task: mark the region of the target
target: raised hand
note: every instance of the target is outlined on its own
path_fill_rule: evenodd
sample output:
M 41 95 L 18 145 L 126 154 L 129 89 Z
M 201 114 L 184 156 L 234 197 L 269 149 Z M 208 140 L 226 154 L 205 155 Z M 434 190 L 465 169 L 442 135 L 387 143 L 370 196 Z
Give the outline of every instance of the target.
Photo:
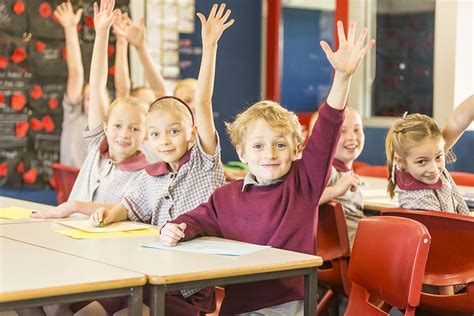
M 119 9 L 114 10 L 115 0 L 102 0 L 100 3 L 100 9 L 98 3 L 94 1 L 94 25 L 96 32 L 108 31 L 112 25 L 115 19 L 120 13 Z
M 115 19 L 112 26 L 114 35 L 118 41 L 127 41 L 125 35 L 123 27 L 125 16 L 129 15 L 125 12 L 126 13 L 119 14 Z
M 127 13 L 124 13 L 121 18 L 120 24 L 117 26 L 130 44 L 131 44 L 137 48 L 140 48 L 144 46 L 146 42 L 146 30 L 145 26 L 144 17 L 140 18 L 140 24 L 135 24 L 128 15 Z M 114 26 L 115 28 L 115 23 Z
M 365 26 L 354 44 L 355 32 L 355 22 L 351 22 L 349 28 L 348 37 L 346 38 L 342 22 L 338 20 L 337 24 L 337 28 L 339 40 L 339 49 L 334 53 L 326 41 L 321 41 L 320 44 L 328 59 L 335 71 L 348 77 L 352 75 L 357 68 L 364 56 L 374 44 L 376 40 L 372 39 L 363 47 L 362 46 L 365 38 L 368 32 L 367 28 Z
M 56 17 L 63 28 L 66 29 L 73 27 L 76 28 L 82 15 L 83 9 L 79 9 L 75 14 L 73 10 L 70 0 L 66 1 L 68 2 L 63 2 L 63 3 L 57 6 L 53 14 Z
M 202 28 L 202 41 L 203 45 L 216 45 L 222 34 L 222 33 L 234 23 L 234 19 L 227 21 L 231 13 L 231 9 L 228 9 L 224 12 L 226 4 L 222 3 L 218 9 L 218 4 L 214 4 L 211 10 L 207 19 L 207 21 L 205 17 L 202 13 L 196 13 L 201 22 Z

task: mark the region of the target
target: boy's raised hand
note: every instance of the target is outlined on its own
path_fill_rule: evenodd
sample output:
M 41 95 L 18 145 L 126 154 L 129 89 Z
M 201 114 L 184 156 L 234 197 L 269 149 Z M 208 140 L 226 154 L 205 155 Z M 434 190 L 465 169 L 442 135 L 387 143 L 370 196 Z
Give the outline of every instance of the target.
M 75 14 L 73 11 L 72 5 L 70 1 L 71 0 L 69 0 L 57 6 L 54 12 L 54 16 L 56 17 L 63 28 L 66 29 L 73 27 L 76 28 L 82 15 L 83 9 L 79 9 Z
M 355 32 L 355 22 L 351 22 L 350 24 L 347 38 L 346 38 L 342 22 L 338 20 L 337 27 L 339 42 L 339 49 L 334 53 L 326 41 L 321 41 L 320 44 L 328 59 L 335 71 L 348 77 L 349 77 L 354 73 L 364 56 L 374 44 L 376 40 L 372 39 L 363 47 L 362 46 L 365 38 L 368 32 L 367 28 L 365 26 L 354 44 Z
M 187 226 L 184 222 L 178 225 L 173 223 L 168 223 L 161 229 L 160 236 L 160 240 L 163 245 L 168 246 L 176 246 L 177 243 L 185 236 L 184 232 Z
M 100 3 L 100 9 L 98 3 L 94 1 L 94 25 L 96 32 L 101 32 L 109 30 L 113 23 L 115 18 L 121 13 L 119 9 L 114 10 L 115 0 L 101 0 Z
M 144 19 L 142 16 L 140 19 L 140 23 L 136 25 L 126 12 L 122 16 L 120 28 L 122 29 L 124 35 L 128 42 L 137 48 L 141 48 L 145 45 L 146 41 L 146 31 Z
M 203 45 L 216 45 L 223 32 L 228 28 L 234 23 L 234 19 L 227 21 L 231 13 L 230 9 L 225 10 L 226 3 L 222 3 L 218 9 L 218 4 L 214 4 L 211 10 L 207 19 L 207 21 L 205 17 L 202 13 L 196 13 L 201 22 L 202 26 L 202 39 Z

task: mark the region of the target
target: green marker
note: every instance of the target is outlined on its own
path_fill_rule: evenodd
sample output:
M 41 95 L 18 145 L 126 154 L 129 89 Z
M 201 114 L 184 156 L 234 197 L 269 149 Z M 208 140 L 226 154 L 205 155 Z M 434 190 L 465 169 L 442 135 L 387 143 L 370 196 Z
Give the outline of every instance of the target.
M 99 226 L 101 228 L 105 227 L 105 225 L 104 221 L 100 221 Z

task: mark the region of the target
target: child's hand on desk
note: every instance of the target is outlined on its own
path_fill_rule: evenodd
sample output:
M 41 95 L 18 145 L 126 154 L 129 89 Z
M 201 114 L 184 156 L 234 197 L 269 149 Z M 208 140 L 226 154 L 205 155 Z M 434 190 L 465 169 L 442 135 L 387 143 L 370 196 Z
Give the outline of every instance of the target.
M 74 209 L 73 202 L 69 201 L 64 203 L 63 203 L 56 207 L 50 210 L 41 212 L 36 212 L 31 214 L 32 219 L 33 218 L 40 218 L 44 219 L 55 218 L 63 218 L 67 217 L 73 213 Z
M 114 209 L 108 210 L 104 207 L 100 207 L 89 217 L 89 221 L 92 226 L 100 227 L 104 225 L 112 223 L 116 221 L 115 218 L 113 210 Z
M 353 173 L 345 173 L 341 178 L 338 183 L 334 185 L 334 187 L 337 191 L 337 196 L 343 195 L 344 194 L 349 190 L 352 192 L 356 191 L 359 186 L 361 183 L 359 176 Z
M 168 223 L 161 229 L 160 238 L 161 243 L 166 246 L 176 246 L 177 243 L 185 236 L 184 232 L 186 228 L 186 224 L 184 223 L 179 224 L 179 225 L 171 223 Z

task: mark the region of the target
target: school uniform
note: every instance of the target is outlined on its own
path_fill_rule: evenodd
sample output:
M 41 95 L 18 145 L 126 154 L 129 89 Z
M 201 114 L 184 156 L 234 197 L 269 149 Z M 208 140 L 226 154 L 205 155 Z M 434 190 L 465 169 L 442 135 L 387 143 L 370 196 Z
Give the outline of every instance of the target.
M 199 141 L 180 159 L 177 172 L 170 171 L 167 163 L 161 161 L 147 166 L 138 176 L 121 202 L 128 212 L 128 218 L 133 221 L 147 223 L 161 227 L 173 219 L 207 201 L 212 192 L 225 183 L 223 168 L 220 155 L 219 139 L 216 133 L 217 141 L 216 152 L 210 155 L 204 152 Z M 185 316 L 213 312 L 215 308 L 215 297 L 214 288 L 199 288 L 171 292 L 167 293 L 165 299 L 166 315 L 181 315 Z M 99 301 L 110 315 L 126 307 L 126 299 L 108 299 Z M 146 304 L 148 293 L 144 293 Z
M 396 191 L 398 194 L 399 205 L 403 208 L 417 210 L 429 210 L 440 211 L 450 213 L 455 213 L 470 216 L 469 209 L 447 169 L 444 169 L 438 181 L 434 184 L 426 184 L 417 180 L 408 173 L 396 169 L 395 175 L 396 179 Z M 456 157 L 452 151 L 446 152 L 446 163 L 452 163 L 456 161 Z
M 180 216 L 171 222 L 178 224 L 187 223 L 184 241 L 205 235 L 220 237 L 315 255 L 315 234 L 317 226 L 317 204 L 326 185 L 344 117 L 344 111 L 331 108 L 326 103 L 320 107 L 320 115 L 300 159 L 295 161 L 284 179 L 268 185 L 254 185 L 251 181 L 237 180 L 215 190 L 208 201 L 192 211 Z M 226 286 L 226 293 L 221 309 L 221 315 L 231 315 L 255 311 L 291 302 L 304 300 L 303 277 L 292 277 L 279 280 L 264 281 Z
M 88 117 L 83 111 L 83 102 L 82 98 L 76 102 L 72 102 L 65 94 L 62 101 L 63 111 L 63 118 L 60 142 L 60 163 L 66 165 L 81 168 L 88 152 L 85 140 L 84 142 L 83 132 L 86 128 L 88 124 Z
M 104 127 L 100 126 L 92 130 L 83 132 L 89 152 L 76 180 L 68 200 L 73 201 L 98 202 L 114 204 L 118 204 L 124 197 L 128 187 L 139 174 L 148 164 L 145 156 L 139 151 L 134 155 L 119 162 L 115 162 L 110 158 L 108 145 L 103 128 Z
M 339 196 L 333 199 L 341 204 L 344 210 L 347 227 L 350 246 L 352 248 L 355 236 L 358 225 L 361 219 L 366 217 L 363 212 L 363 197 L 360 189 L 356 188 L 354 191 L 348 190 L 342 195 Z M 332 165 L 330 178 L 328 183 L 328 187 L 333 186 L 338 183 L 343 176 L 348 173 L 353 173 L 353 170 L 348 168 L 344 163 L 336 158 L 335 157 Z

